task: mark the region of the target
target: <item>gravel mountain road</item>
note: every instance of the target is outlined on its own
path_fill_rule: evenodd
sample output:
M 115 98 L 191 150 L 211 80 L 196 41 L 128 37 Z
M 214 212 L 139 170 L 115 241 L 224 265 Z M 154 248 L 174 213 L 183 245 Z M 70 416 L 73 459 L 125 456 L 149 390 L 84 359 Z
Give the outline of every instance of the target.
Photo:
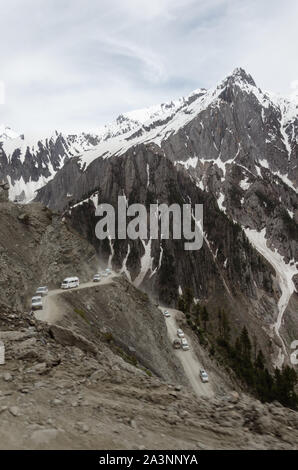
M 205 396 L 212 397 L 214 394 L 211 383 L 202 383 L 199 374 L 200 369 L 204 368 L 197 357 L 192 347 L 191 341 L 189 337 L 185 339 L 187 339 L 190 349 L 187 351 L 173 349 L 174 354 L 176 354 L 180 361 L 182 365 L 186 375 L 196 395 L 200 397 Z M 168 308 L 166 309 L 171 315 L 171 317 L 165 318 L 166 324 L 167 326 L 169 339 L 170 339 L 172 343 L 174 339 L 177 339 L 177 330 L 179 327 L 176 321 L 176 315 L 178 314 L 178 310 Z M 160 307 L 163 312 L 165 309 Z
M 63 313 L 59 308 L 57 300 L 58 296 L 64 293 L 69 290 L 59 289 L 55 289 L 48 292 L 48 295 L 43 298 L 43 309 L 34 312 L 36 319 L 46 322 L 50 324 L 53 324 L 62 319 Z M 96 287 L 99 285 L 111 284 L 112 280 L 116 275 L 112 273 L 110 276 L 102 278 L 99 282 L 95 282 L 91 281 L 85 283 L 81 283 L 78 287 L 70 289 L 72 291 L 76 291 L 92 287 Z

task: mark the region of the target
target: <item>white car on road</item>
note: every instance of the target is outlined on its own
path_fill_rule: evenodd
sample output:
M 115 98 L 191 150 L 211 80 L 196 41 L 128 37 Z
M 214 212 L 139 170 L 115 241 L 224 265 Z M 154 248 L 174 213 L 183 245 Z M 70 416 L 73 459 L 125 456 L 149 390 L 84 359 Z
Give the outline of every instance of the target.
M 172 317 L 171 316 L 170 314 L 167 310 L 163 312 L 163 315 L 168 318 L 168 317 Z
M 101 275 L 99 274 L 95 274 L 93 277 L 93 282 L 99 282 L 101 279 Z
M 31 306 L 32 310 L 38 310 L 43 308 L 42 299 L 41 295 L 32 297 Z
M 183 333 L 182 329 L 177 329 L 177 336 L 180 338 L 184 338 L 184 331 Z
M 189 349 L 189 345 L 186 339 L 184 338 L 182 338 L 181 341 L 181 346 L 184 351 L 190 350 Z
M 205 383 L 209 381 L 209 379 L 208 375 L 204 369 L 201 369 L 200 372 L 200 377 L 202 382 Z
M 38 287 L 38 289 L 36 291 L 36 295 L 39 296 L 46 296 L 48 293 L 48 287 L 46 286 L 42 286 L 44 287 Z

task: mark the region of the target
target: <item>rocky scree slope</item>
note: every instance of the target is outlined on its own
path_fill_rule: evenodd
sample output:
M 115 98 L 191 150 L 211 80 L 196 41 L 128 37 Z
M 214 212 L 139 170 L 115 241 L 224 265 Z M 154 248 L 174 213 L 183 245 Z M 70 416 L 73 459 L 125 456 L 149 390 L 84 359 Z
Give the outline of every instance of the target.
M 40 322 L 23 312 L 18 312 L 2 306 L 0 310 L 0 339 L 7 344 L 6 364 L 0 367 L 0 449 L 204 449 L 296 449 L 298 438 L 298 414 L 275 403 L 266 406 L 242 394 L 231 392 L 209 399 L 198 399 L 189 392 L 189 388 L 167 382 L 136 367 L 125 360 L 117 353 L 102 334 L 101 341 L 92 339 L 62 326 L 50 326 Z
M 188 383 L 180 363 L 172 351 L 172 346 L 168 338 L 165 320 L 158 308 L 151 303 L 147 295 L 143 293 L 130 284 L 124 275 L 112 278 L 110 283 L 103 285 L 97 285 L 75 291 L 64 292 L 54 297 L 54 305 L 52 302 L 53 296 L 46 300 L 50 302 L 50 309 L 54 308 L 59 312 L 63 312 L 60 320 L 55 323 L 85 337 L 99 347 L 104 339 L 120 354 L 133 364 L 139 363 L 142 368 L 158 376 L 162 379 L 187 385 Z M 55 330 L 54 335 L 59 337 L 59 332 Z

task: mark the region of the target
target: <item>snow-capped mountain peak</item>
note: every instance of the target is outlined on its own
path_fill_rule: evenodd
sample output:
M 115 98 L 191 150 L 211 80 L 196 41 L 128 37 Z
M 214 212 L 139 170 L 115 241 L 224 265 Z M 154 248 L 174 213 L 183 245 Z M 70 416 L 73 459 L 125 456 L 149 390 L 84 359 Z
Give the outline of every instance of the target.
M 243 68 L 236 68 L 231 74 L 213 88 L 209 90 L 198 88 L 187 96 L 157 105 L 122 113 L 112 122 L 99 128 L 95 133 L 66 134 L 56 131 L 43 136 L 20 135 L 3 126 L 0 130 L 2 168 L 11 176 L 11 199 L 28 187 L 28 179 L 35 181 L 34 191 L 42 186 L 52 178 L 71 157 L 78 157 L 81 167 L 85 170 L 97 157 L 108 158 L 114 155 L 122 155 L 130 148 L 143 143 L 154 143 L 163 150 L 171 137 L 179 133 L 182 139 L 180 155 L 175 154 L 171 158 L 178 163 L 187 163 L 190 159 L 192 167 L 200 162 L 209 161 L 216 161 L 225 174 L 226 162 L 242 159 L 242 164 L 247 165 L 256 172 L 260 171 L 254 163 L 271 169 L 289 185 L 295 180 L 295 166 L 295 149 L 298 109 L 296 100 L 291 101 L 260 90 L 250 75 Z M 238 112 L 236 128 L 233 123 L 234 115 L 229 114 Z M 258 149 L 250 147 L 252 141 L 258 141 Z M 26 196 L 25 200 L 31 199 L 34 195 L 31 190 Z M 277 149 L 281 152 L 281 156 L 276 156 Z M 248 154 L 252 155 L 247 159 Z
M 20 135 L 9 127 L 8 126 L 0 125 L 0 143 L 5 141 L 7 140 L 14 139 L 18 137 Z
M 256 84 L 251 75 L 246 72 L 243 68 L 239 67 L 238 67 L 236 68 L 235 68 L 231 75 L 229 75 L 226 79 L 226 81 L 233 81 L 239 83 L 244 83 L 248 84 L 252 86 L 256 86 Z

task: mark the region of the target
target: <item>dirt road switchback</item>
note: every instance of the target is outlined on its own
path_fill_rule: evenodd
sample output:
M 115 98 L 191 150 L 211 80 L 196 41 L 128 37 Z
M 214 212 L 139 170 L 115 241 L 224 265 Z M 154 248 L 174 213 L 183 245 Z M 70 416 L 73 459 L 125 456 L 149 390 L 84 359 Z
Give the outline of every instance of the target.
M 186 375 L 196 395 L 200 397 L 205 396 L 209 397 L 214 395 L 211 382 L 206 383 L 202 383 L 199 375 L 200 369 L 204 369 L 203 365 L 201 364 L 192 347 L 191 341 L 189 337 L 186 337 L 190 348 L 188 351 L 184 351 L 181 349 L 173 349 L 173 354 L 176 354 L 180 361 L 182 365 Z M 161 307 L 159 308 L 163 311 L 167 310 L 171 315 L 171 317 L 165 318 L 166 326 L 167 324 L 168 335 L 171 342 L 172 343 L 174 339 L 177 339 L 177 330 L 179 327 L 176 321 L 176 316 L 179 312 L 177 310 L 168 308 L 166 309 Z
M 63 315 L 63 311 L 59 308 L 58 301 L 58 296 L 64 293 L 70 290 L 58 289 L 54 289 L 49 292 L 47 296 L 43 297 L 43 309 L 34 312 L 35 316 L 38 320 L 53 324 L 57 322 L 62 319 Z M 83 289 L 92 287 L 96 288 L 96 287 L 111 283 L 113 279 L 116 275 L 114 273 L 107 277 L 103 277 L 99 282 L 94 282 L 92 281 L 80 284 L 80 286 L 75 288 L 69 289 L 72 291 L 77 291 Z

